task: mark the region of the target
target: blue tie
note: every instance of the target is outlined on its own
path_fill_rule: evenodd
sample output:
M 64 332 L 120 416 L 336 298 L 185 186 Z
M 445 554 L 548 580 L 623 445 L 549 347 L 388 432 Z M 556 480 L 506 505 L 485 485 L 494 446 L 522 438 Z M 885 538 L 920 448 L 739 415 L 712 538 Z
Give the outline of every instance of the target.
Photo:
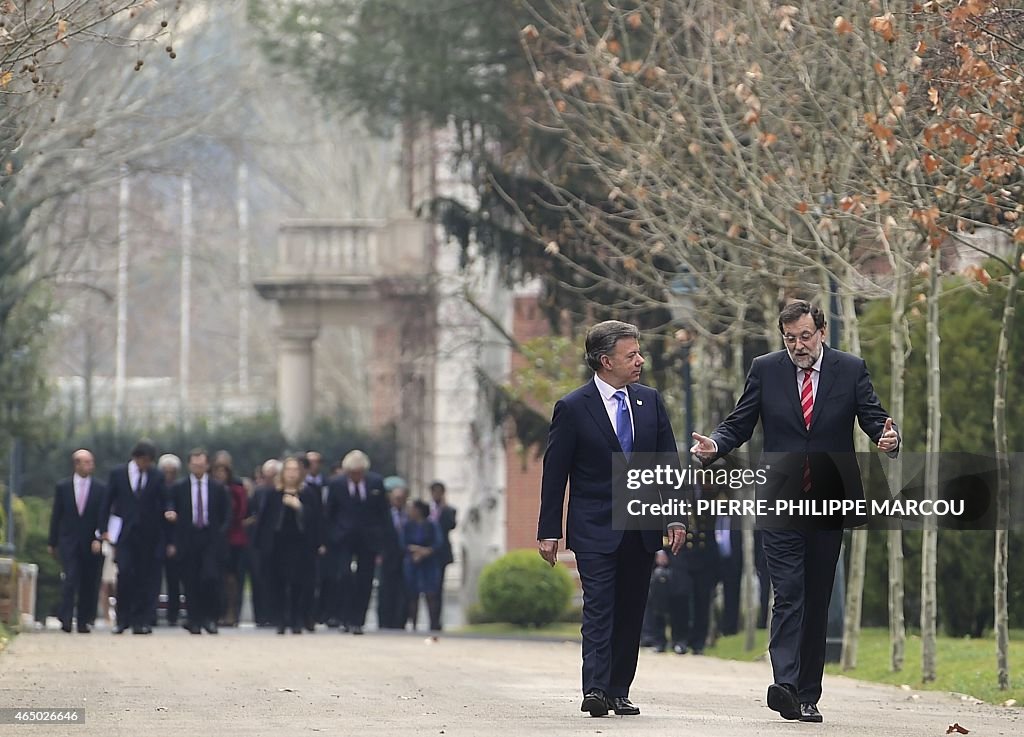
M 625 393 L 621 390 L 614 392 L 613 396 L 618 400 L 618 413 L 616 425 L 616 434 L 623 452 L 628 459 L 633 449 L 633 436 L 631 419 Z

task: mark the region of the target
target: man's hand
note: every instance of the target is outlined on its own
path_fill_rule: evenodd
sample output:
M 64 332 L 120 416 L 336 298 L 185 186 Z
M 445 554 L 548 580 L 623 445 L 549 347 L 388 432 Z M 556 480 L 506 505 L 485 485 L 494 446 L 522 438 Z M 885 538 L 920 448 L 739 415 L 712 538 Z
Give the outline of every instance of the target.
M 710 460 L 717 454 L 717 446 L 711 438 L 692 432 L 692 439 L 695 441 L 690 450 L 691 454 L 695 455 L 702 460 Z
M 176 557 L 177 550 L 175 545 L 169 544 L 166 548 L 166 554 L 168 558 L 172 558 Z
M 99 555 L 102 550 L 102 545 L 100 540 L 96 540 L 94 539 L 91 543 L 90 547 L 92 555 Z
M 686 531 L 684 527 L 678 525 L 668 528 L 669 547 L 673 555 L 677 554 L 685 542 L 686 538 Z
M 897 449 L 899 442 L 899 435 L 893 427 L 893 422 L 892 418 L 887 418 L 882 433 L 877 444 L 880 450 L 887 453 Z
M 57 552 L 54 546 L 48 546 L 47 549 L 50 556 L 56 558 L 57 556 Z
M 557 563 L 558 547 L 558 540 L 540 540 L 538 543 L 538 551 L 542 558 L 546 561 L 553 567 Z
M 171 523 L 175 523 L 177 520 L 177 513 L 173 510 L 168 510 L 164 512 L 164 517 L 167 522 Z
M 318 555 L 323 556 L 327 553 L 327 549 L 325 545 L 320 545 L 317 550 L 318 554 Z

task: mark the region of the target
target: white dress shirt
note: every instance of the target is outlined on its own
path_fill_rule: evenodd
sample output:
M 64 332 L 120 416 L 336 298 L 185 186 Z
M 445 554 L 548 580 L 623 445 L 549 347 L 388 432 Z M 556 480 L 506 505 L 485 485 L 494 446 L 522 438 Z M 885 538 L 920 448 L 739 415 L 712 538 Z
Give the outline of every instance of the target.
M 625 395 L 625 403 L 629 412 L 630 416 L 631 435 L 635 438 L 633 415 L 629 392 L 627 388 L 617 389 L 601 379 L 595 373 L 594 380 L 595 384 L 604 402 L 605 408 L 610 420 L 613 431 L 618 435 L 618 430 L 619 400 L 613 395 L 618 391 L 622 391 Z
M 192 509 L 192 517 L 193 525 L 203 524 L 204 526 L 208 525 L 209 513 L 208 475 L 204 474 L 202 478 L 197 479 L 193 474 L 190 474 Z M 197 493 L 202 496 L 202 507 L 204 515 L 204 519 L 200 521 L 198 518 L 198 510 L 199 506 L 198 502 Z

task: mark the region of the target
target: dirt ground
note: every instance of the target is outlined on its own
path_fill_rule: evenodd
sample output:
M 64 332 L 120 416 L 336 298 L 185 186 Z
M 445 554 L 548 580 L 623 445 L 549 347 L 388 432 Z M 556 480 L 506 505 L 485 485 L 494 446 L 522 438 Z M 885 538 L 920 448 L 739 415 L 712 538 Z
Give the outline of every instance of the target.
M 819 725 L 785 722 L 764 705 L 770 670 L 766 663 L 747 664 L 689 655 L 643 653 L 631 697 L 642 710 L 641 716 L 592 718 L 579 712 L 579 644 L 445 637 L 432 644 L 423 635 L 366 633 L 362 638 L 326 630 L 295 636 L 248 628 L 195 637 L 180 629 L 161 628 L 153 636 L 114 635 L 101 631 L 85 635 L 49 631 L 19 635 L 0 656 L 0 706 L 47 709 L 85 707 L 84 725 L 0 725 L 0 734 L 62 735 L 108 737 L 120 735 L 273 735 L 277 737 L 317 733 L 336 735 L 441 735 L 507 737 L 531 735 L 695 735 L 720 736 L 810 733 L 848 737 L 891 735 L 943 735 L 955 721 L 975 735 L 1024 735 L 1024 711 L 966 703 L 947 694 L 909 691 L 827 676 L 821 707 L 826 723 Z

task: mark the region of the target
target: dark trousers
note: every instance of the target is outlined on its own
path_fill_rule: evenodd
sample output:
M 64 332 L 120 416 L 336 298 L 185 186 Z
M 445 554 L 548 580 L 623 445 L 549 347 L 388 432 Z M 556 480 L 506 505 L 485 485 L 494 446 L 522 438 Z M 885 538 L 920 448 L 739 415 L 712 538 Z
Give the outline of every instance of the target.
M 437 619 L 440 624 L 443 617 L 444 593 L 444 581 L 446 569 L 450 564 L 446 563 L 440 566 L 439 582 L 437 596 Z M 439 623 L 439 628 L 441 628 Z
M 176 558 L 168 558 L 163 561 L 163 569 L 166 588 L 167 600 L 166 615 L 168 624 L 173 625 L 177 623 L 179 616 L 181 596 L 181 562 Z
M 117 586 L 117 625 L 124 627 L 141 627 L 150 625 L 153 613 L 153 581 L 159 570 L 159 562 L 156 556 L 152 540 L 146 541 L 139 539 L 121 539 L 115 549 L 115 558 L 118 567 Z
M 60 558 L 63 571 L 61 589 L 61 598 L 58 616 L 63 626 L 69 627 L 74 616 L 79 627 L 92 623 L 95 619 L 97 609 L 99 582 L 103 561 L 103 554 L 93 554 L 89 547 L 70 547 L 61 550 Z
M 436 590 L 432 592 L 426 592 L 422 594 L 427 604 L 429 624 L 430 631 L 436 632 L 441 630 L 440 616 L 441 612 L 439 594 Z M 406 591 L 405 599 L 407 603 L 407 619 L 411 622 L 413 631 L 417 629 L 418 619 L 420 594 L 417 590 Z
M 351 627 L 363 627 L 372 592 L 376 553 L 367 546 L 360 544 L 355 546 L 343 548 L 338 552 L 335 582 L 335 590 L 336 603 L 333 609 L 342 624 Z M 351 569 L 355 561 L 355 572 Z
M 318 555 L 315 567 L 315 589 L 313 607 L 315 622 L 324 623 L 338 619 L 332 611 L 332 606 L 335 606 L 335 592 L 337 576 L 334 568 L 337 563 L 337 558 L 328 554 L 322 556 Z
M 742 551 L 735 548 L 729 558 L 719 558 L 719 579 L 722 583 L 724 604 L 719 628 L 722 635 L 735 635 L 739 630 L 739 608 L 742 571 Z
M 794 686 L 801 703 L 817 703 L 821 695 L 826 639 L 827 617 L 835 572 L 843 536 L 842 530 L 763 530 L 764 553 L 774 592 L 769 650 L 775 682 Z
M 254 622 L 259 626 L 269 625 L 274 619 L 270 597 L 268 593 L 269 588 L 263 562 L 257 550 L 251 544 L 247 550 L 249 576 L 251 587 Z
M 582 684 L 584 693 L 594 689 L 602 689 L 609 697 L 627 697 L 636 671 L 642 626 L 654 554 L 647 551 L 639 532 L 626 531 L 617 550 L 610 553 L 575 553 L 583 591 L 582 647 L 583 653 Z
M 386 555 L 381 565 L 379 575 L 378 600 L 378 623 L 381 628 L 392 629 L 403 629 L 408 618 L 408 610 L 402 564 L 402 555 L 400 551 Z
M 274 614 L 274 622 L 279 631 L 289 627 L 298 632 L 304 627 L 306 618 L 307 591 L 312 581 L 311 560 L 304 553 L 305 540 L 283 540 L 275 542 L 271 556 L 265 563 L 265 569 L 269 574 L 271 596 L 275 603 Z
M 216 623 L 221 610 L 222 567 L 215 548 L 214 533 L 208 529 L 193 531 L 182 567 L 182 578 L 185 590 L 188 621 L 191 625 L 203 625 L 209 623 Z

